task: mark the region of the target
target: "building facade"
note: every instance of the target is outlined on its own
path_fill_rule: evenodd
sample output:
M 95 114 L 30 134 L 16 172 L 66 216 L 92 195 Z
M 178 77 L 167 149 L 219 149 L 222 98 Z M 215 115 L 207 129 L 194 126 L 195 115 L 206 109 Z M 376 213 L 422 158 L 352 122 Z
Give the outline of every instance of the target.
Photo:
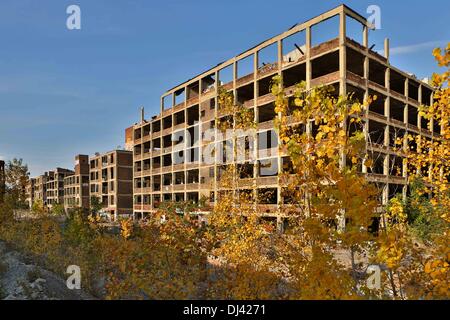
M 247 174 L 240 178 L 256 181 L 257 192 L 265 193 L 271 191 L 273 196 L 258 200 L 262 211 L 281 220 L 280 206 L 284 205 L 283 188 L 278 179 L 278 175 L 291 164 L 288 155 L 279 153 L 278 142 L 273 126 L 273 120 L 277 115 L 274 110 L 274 97 L 270 91 L 271 79 L 277 75 L 282 76 L 286 94 L 292 97 L 295 84 L 305 80 L 307 89 L 321 84 L 334 86 L 336 94 L 344 95 L 351 92 L 362 102 L 368 95 L 377 95 L 378 99 L 372 103 L 364 117 L 368 150 L 377 161 L 372 168 L 360 168 L 370 181 L 380 186 L 384 203 L 396 194 L 406 192 L 407 171 L 401 155 L 393 150 L 395 138 L 408 134 L 421 135 L 431 139 L 441 131 L 438 125 L 421 117 L 418 112 L 419 105 L 432 103 L 433 88 L 425 82 L 391 65 L 389 57 L 389 40 L 385 39 L 383 56 L 374 51 L 369 38 L 371 25 L 364 17 L 343 5 L 312 19 L 294 26 L 287 31 L 266 41 L 167 91 L 161 98 L 160 113 L 149 120 L 142 119 L 133 126 L 133 162 L 134 212 L 137 217 L 148 215 L 155 211 L 161 201 L 198 201 L 203 197 L 211 207 L 217 199 L 222 163 L 204 163 L 204 151 L 210 143 L 222 144 L 227 142 L 225 138 L 212 141 L 205 140 L 205 132 L 216 127 L 216 120 L 231 116 L 223 113 L 217 107 L 220 87 L 233 93 L 237 103 L 252 110 L 257 127 L 257 139 L 251 160 L 245 163 Z M 307 123 L 304 130 L 313 132 L 313 123 Z M 276 170 L 262 170 L 268 165 Z M 184 161 L 178 161 L 180 153 L 184 156 Z M 177 139 L 183 135 L 190 139 Z M 395 167 L 401 170 L 391 170 Z
M 45 208 L 47 205 L 47 194 L 46 192 L 47 190 L 48 172 L 45 172 L 44 174 L 34 178 L 34 196 L 32 196 L 33 200 L 33 204 L 36 201 L 41 201 Z
M 78 208 L 89 209 L 90 194 L 89 189 L 89 177 L 90 173 L 89 166 L 89 155 L 77 155 L 75 158 L 75 167 L 74 174 L 64 177 L 64 207 L 66 211 L 74 208 Z
M 75 173 L 71 170 L 62 168 L 56 168 L 55 170 L 48 172 L 45 192 L 46 198 L 46 206 L 51 210 L 53 206 L 57 204 L 64 205 L 64 180 L 67 176 L 71 176 Z
M 93 201 L 93 197 L 97 198 L 103 206 L 103 211 L 108 214 L 110 218 L 116 220 L 121 216 L 131 216 L 133 210 L 132 206 L 133 202 L 133 156 L 131 151 L 121 150 L 115 150 L 102 154 L 98 154 L 90 158 L 90 193 L 91 201 Z
M 34 198 L 35 194 L 35 190 L 36 180 L 35 178 L 30 178 L 26 187 L 26 201 L 30 209 L 31 209 L 35 200 Z

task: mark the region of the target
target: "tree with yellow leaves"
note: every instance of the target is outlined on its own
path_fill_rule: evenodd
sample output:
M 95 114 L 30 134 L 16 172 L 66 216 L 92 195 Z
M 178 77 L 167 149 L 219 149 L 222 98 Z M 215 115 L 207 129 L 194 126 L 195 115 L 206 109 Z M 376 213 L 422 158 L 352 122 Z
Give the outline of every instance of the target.
M 294 170 L 279 178 L 285 182 L 285 191 L 290 197 L 292 205 L 283 206 L 291 227 L 286 238 L 286 254 L 291 261 L 288 265 L 294 267 L 290 270 L 298 284 L 298 298 L 329 299 L 345 299 L 358 298 L 361 294 L 359 281 L 362 268 L 357 261 L 357 256 L 365 253 L 373 239 L 370 229 L 376 215 L 376 190 L 368 184 L 364 177 L 358 173 L 358 168 L 366 158 L 362 116 L 369 103 L 357 101 L 351 94 L 347 96 L 339 96 L 333 93 L 333 87 L 324 86 L 307 89 L 304 82 L 297 84 L 292 98 L 287 97 L 280 77 L 274 77 L 272 92 L 276 96 L 275 110 L 278 114 L 275 123 L 281 143 L 280 151 L 289 154 Z M 350 271 L 336 258 L 342 252 L 348 252 L 351 262 Z M 316 281 L 320 279 L 327 279 L 327 281 Z

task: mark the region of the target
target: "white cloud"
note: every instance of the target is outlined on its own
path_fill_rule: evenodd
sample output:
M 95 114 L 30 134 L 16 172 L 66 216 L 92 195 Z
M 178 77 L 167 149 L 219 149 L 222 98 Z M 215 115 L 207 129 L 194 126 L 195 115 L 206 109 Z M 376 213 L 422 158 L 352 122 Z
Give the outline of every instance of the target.
M 420 43 L 409 45 L 393 47 L 389 50 L 391 56 L 396 55 L 410 54 L 412 53 L 419 52 L 425 50 L 431 50 L 437 47 L 441 47 L 446 45 L 446 41 L 440 40 L 438 41 L 432 41 Z M 381 50 L 380 54 L 384 54 L 384 50 Z

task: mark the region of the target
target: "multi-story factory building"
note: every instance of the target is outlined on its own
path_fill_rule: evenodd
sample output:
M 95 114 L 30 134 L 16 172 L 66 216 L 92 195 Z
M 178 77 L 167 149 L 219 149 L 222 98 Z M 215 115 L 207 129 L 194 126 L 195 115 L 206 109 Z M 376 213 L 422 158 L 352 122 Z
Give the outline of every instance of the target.
M 133 156 L 131 151 L 121 150 L 115 150 L 102 154 L 98 154 L 90 158 L 90 192 L 91 202 L 95 197 L 103 206 L 103 210 L 109 215 L 111 219 L 117 220 L 121 216 L 132 216 L 133 190 Z
M 31 208 L 35 200 L 34 195 L 35 197 L 35 191 L 36 179 L 34 178 L 30 178 L 26 187 L 26 201 L 29 207 L 30 208 Z
M 307 88 L 319 85 L 330 85 L 335 87 L 336 94 L 346 94 L 352 92 L 361 101 L 369 95 L 377 95 L 378 99 L 371 105 L 365 116 L 366 135 L 368 148 L 376 162 L 372 169 L 363 166 L 362 170 L 370 181 L 381 186 L 384 201 L 405 189 L 407 171 L 401 157 L 393 148 L 395 139 L 408 133 L 432 138 L 440 132 L 439 126 L 420 116 L 418 112 L 419 105 L 432 103 L 433 88 L 425 82 L 391 65 L 389 57 L 389 41 L 385 39 L 383 56 L 374 51 L 369 38 L 372 26 L 365 18 L 343 4 L 310 20 L 296 25 L 285 32 L 261 43 L 248 50 L 169 90 L 161 98 L 160 113 L 149 120 L 142 120 L 134 126 L 133 138 L 134 194 L 134 213 L 138 217 L 152 213 L 163 200 L 181 201 L 185 200 L 198 201 L 203 195 L 212 206 L 217 198 L 218 182 L 222 166 L 216 162 L 209 164 L 203 161 L 204 150 L 211 142 L 204 139 L 205 132 L 216 127 L 217 120 L 230 115 L 220 113 L 218 106 L 219 87 L 233 92 L 236 102 L 253 111 L 258 133 L 253 159 L 245 163 L 246 173 L 242 179 L 254 179 L 259 192 L 272 191 L 273 196 L 263 198 L 259 203 L 262 211 L 279 218 L 280 207 L 284 202 L 282 188 L 277 177 L 290 163 L 288 155 L 278 153 L 278 142 L 273 126 L 273 120 L 277 115 L 274 110 L 274 97 L 270 91 L 271 80 L 276 75 L 281 75 L 287 95 L 292 96 L 295 83 L 305 81 Z M 186 161 L 175 161 L 181 149 Z M 310 132 L 314 129 L 310 122 L 304 129 Z M 277 170 L 271 171 L 263 170 L 268 164 Z M 178 139 L 183 134 L 191 139 Z M 392 171 L 393 166 L 402 170 Z M 213 143 L 222 143 L 219 139 Z M 259 141 L 271 141 L 264 144 Z
M 30 197 L 34 198 L 33 199 L 33 203 L 36 201 L 40 201 L 45 207 L 47 204 L 47 194 L 46 192 L 47 190 L 48 172 L 43 173 L 45 174 L 39 176 L 35 178 L 33 178 L 34 182 L 34 195 Z
M 89 209 L 90 194 L 89 191 L 89 177 L 90 173 L 89 164 L 89 155 L 77 155 L 75 158 L 75 167 L 74 174 L 64 177 L 64 207 L 66 211 L 74 208 L 78 208 Z
M 71 176 L 75 173 L 71 170 L 62 168 L 56 168 L 55 170 L 48 172 L 46 186 L 46 206 L 50 209 L 57 204 L 64 205 L 64 180 L 67 176 Z

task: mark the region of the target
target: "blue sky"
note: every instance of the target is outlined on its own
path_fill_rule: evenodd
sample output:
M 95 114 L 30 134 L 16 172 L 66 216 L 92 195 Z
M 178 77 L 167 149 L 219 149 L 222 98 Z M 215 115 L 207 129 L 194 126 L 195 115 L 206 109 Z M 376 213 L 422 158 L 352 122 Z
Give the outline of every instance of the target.
M 248 0 L 210 1 L 179 0 L 157 1 L 137 0 L 122 1 L 90 0 L 1 0 L 0 8 L 0 158 L 7 159 L 18 157 L 28 163 L 32 176 L 57 166 L 72 168 L 75 153 L 91 154 L 111 150 L 124 143 L 124 129 L 139 119 L 139 106 L 145 106 L 147 118 L 159 112 L 159 98 L 164 91 L 274 35 L 281 33 L 296 23 L 305 21 L 342 3 L 342 1 L 312 1 L 292 0 L 276 1 Z M 382 38 L 391 38 L 392 63 L 402 69 L 423 78 L 438 70 L 431 56 L 432 47 L 445 45 L 450 39 L 450 2 L 442 0 L 418 1 L 358 1 L 345 1 L 348 6 L 366 16 L 367 5 L 374 4 L 381 7 L 382 29 L 375 32 L 369 42 L 377 44 L 375 49 L 382 49 Z M 80 5 L 82 14 L 82 30 L 70 31 L 66 28 L 66 8 L 72 4 Z

